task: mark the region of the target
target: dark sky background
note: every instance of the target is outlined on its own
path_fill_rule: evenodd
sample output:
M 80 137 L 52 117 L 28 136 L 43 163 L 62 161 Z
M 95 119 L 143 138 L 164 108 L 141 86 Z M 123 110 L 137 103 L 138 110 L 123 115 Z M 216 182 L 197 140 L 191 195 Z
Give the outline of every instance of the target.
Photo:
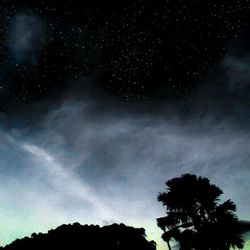
M 107 224 L 116 222 L 145 227 L 149 238 L 157 240 L 159 249 L 163 247 L 155 219 L 164 214 L 164 210 L 156 199 L 158 192 L 163 191 L 165 180 L 189 172 L 207 177 L 224 190 L 224 198 L 231 198 L 236 203 L 240 219 L 250 220 L 250 165 L 250 114 L 250 4 L 249 0 L 227 1 L 170 0 L 106 1 L 27 1 L 1 0 L 0 5 L 0 167 L 1 174 L 0 189 L 0 240 L 3 245 L 17 238 L 34 232 L 47 230 L 60 224 L 72 222 Z

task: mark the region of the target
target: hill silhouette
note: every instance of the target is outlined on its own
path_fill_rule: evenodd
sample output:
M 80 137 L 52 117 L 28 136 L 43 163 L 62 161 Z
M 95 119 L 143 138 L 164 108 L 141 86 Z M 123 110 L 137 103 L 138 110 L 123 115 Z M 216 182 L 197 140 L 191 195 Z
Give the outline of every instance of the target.
M 101 227 L 97 225 L 82 225 L 78 223 L 73 223 L 75 224 L 62 225 L 55 229 L 49 230 L 48 233 L 33 233 L 30 237 L 26 237 L 22 239 L 18 239 L 4 247 L 0 247 L 1 250 L 35 250 L 56 249 L 65 250 L 63 249 L 72 250 L 88 249 L 95 250 L 105 249 L 114 250 L 123 250 L 127 249 L 134 250 L 156 250 L 156 245 L 154 241 L 147 241 L 145 237 L 145 230 L 142 228 L 135 228 L 121 224 L 115 224 Z

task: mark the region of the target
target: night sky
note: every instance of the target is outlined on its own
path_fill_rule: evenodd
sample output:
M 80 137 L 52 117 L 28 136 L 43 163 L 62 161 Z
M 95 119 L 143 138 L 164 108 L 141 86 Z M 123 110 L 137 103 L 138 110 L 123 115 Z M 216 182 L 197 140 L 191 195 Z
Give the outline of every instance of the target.
M 207 177 L 224 191 L 224 199 L 230 198 L 237 204 L 239 219 L 250 220 L 250 54 L 250 0 L 225 1 L 179 0 L 139 0 L 131 2 L 123 0 L 91 1 L 28 1 L 0 0 L 0 6 L 0 220 L 0 244 L 4 245 L 19 237 L 29 235 L 33 232 L 45 231 L 61 224 L 78 221 L 82 223 L 106 224 L 123 222 L 133 226 L 145 227 L 149 238 L 157 241 L 161 250 L 164 246 L 160 239 L 161 232 L 156 225 L 156 218 L 164 215 L 164 209 L 157 201 L 157 194 L 164 189 L 165 180 L 189 172 Z

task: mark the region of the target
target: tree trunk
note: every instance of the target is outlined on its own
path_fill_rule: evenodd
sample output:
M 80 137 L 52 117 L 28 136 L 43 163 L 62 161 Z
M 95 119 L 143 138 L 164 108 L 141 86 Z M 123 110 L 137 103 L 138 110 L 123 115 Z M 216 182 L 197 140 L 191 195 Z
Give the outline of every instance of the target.
M 169 241 L 167 241 L 168 249 L 171 250 L 171 247 Z

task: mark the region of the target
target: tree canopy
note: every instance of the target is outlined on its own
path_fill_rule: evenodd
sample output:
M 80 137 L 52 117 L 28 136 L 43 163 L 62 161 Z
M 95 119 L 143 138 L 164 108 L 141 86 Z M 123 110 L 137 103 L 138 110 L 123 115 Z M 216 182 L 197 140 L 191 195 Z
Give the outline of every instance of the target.
M 239 235 L 238 228 L 238 218 L 236 214 L 236 206 L 230 199 L 220 203 L 220 197 L 223 192 L 219 187 L 210 183 L 210 181 L 206 178 L 190 174 L 185 174 L 179 177 L 174 178 L 166 182 L 167 190 L 158 195 L 158 201 L 162 202 L 164 207 L 166 205 L 166 216 L 157 219 L 158 225 L 164 232 L 162 237 L 167 243 L 170 250 L 171 248 L 169 241 L 173 239 L 179 243 L 181 250 L 195 249 L 204 250 L 228 250 L 232 247 L 243 248 L 244 242 Z
M 101 227 L 96 225 L 81 225 L 77 222 L 72 225 L 62 225 L 55 229 L 51 230 L 47 234 L 39 233 L 33 233 L 31 236 L 16 240 L 9 245 L 0 248 L 3 250 L 43 250 L 47 249 L 68 250 L 92 249 L 93 250 L 107 249 L 112 250 L 123 250 L 127 249 L 136 250 L 156 250 L 156 244 L 152 241 L 150 242 L 146 240 L 145 230 L 142 228 L 135 228 L 121 224 L 115 224 L 108 226 Z

